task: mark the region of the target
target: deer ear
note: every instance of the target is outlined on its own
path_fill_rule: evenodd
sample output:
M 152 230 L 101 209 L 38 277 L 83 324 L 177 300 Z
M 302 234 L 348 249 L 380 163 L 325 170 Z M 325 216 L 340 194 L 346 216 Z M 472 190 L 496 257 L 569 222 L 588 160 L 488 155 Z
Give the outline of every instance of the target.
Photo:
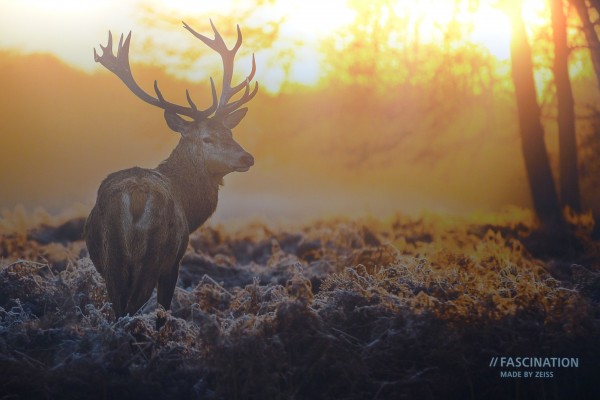
M 233 129 L 239 124 L 246 114 L 248 110 L 248 108 L 241 108 L 229 114 L 223 118 L 223 125 L 228 129 Z
M 166 122 L 170 129 L 183 135 L 186 135 L 190 122 L 184 119 L 174 112 L 169 110 L 165 110 L 164 115 Z

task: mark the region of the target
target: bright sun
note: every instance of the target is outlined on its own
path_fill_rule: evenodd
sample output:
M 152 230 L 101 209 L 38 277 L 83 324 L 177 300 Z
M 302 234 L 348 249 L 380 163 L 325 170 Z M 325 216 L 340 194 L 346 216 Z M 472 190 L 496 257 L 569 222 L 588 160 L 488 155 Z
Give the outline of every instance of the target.
M 507 60 L 510 56 L 510 42 L 511 28 L 510 23 L 507 17 L 502 11 L 488 6 L 483 5 L 472 15 L 475 22 L 473 32 L 471 37 L 474 43 L 480 44 L 489 50 L 491 54 L 500 60 Z
M 274 44 L 275 48 L 290 46 L 292 42 L 294 49 L 294 62 L 287 80 L 308 85 L 314 85 L 322 78 L 324 69 L 321 63 L 324 55 L 319 52 L 319 45 L 323 42 L 332 39 L 336 33 L 349 28 L 359 20 L 357 16 L 374 8 L 381 8 L 380 24 L 383 29 L 387 19 L 394 17 L 398 21 L 402 21 L 418 31 L 416 36 L 421 43 L 440 44 L 445 30 L 450 23 L 457 22 L 465 27 L 464 43 L 472 43 L 485 49 L 500 62 L 510 58 L 510 44 L 511 26 L 507 15 L 498 7 L 495 0 L 481 0 L 475 9 L 468 1 L 457 3 L 451 0 L 407 0 L 362 2 L 349 0 L 339 0 L 323 2 L 298 2 L 286 0 L 277 0 L 270 11 L 274 15 L 286 15 L 280 33 L 285 38 Z M 529 26 L 539 27 L 547 22 L 542 15 L 545 9 L 545 2 L 538 0 L 524 0 L 523 5 L 523 15 Z M 278 90 L 284 79 L 284 72 L 274 73 L 271 68 L 270 77 L 271 86 L 267 82 L 267 90 L 274 92 Z M 390 30 L 388 45 L 393 47 L 395 33 Z M 280 80 L 272 78 L 279 75 Z
M 180 24 L 174 24 L 165 29 L 149 29 L 139 11 L 145 7 L 156 9 L 159 20 L 161 16 L 202 19 L 222 15 L 233 15 L 242 6 L 249 10 L 239 22 L 243 29 L 259 28 L 275 20 L 279 25 L 276 39 L 268 47 L 255 49 L 260 80 L 266 90 L 275 93 L 286 83 L 314 86 L 326 76 L 324 43 L 351 28 L 360 21 L 361 14 L 370 10 L 381 10 L 382 27 L 386 18 L 395 18 L 389 33 L 389 46 L 394 46 L 395 29 L 401 29 L 403 23 L 416 27 L 414 39 L 424 43 L 439 44 L 449 23 L 456 22 L 465 28 L 464 43 L 472 43 L 488 50 L 491 55 L 502 61 L 509 58 L 510 25 L 507 17 L 497 6 L 498 0 L 480 0 L 475 7 L 471 1 L 435 0 L 329 0 L 320 2 L 289 0 L 275 0 L 256 6 L 255 0 L 182 0 L 175 2 L 165 2 L 161 0 L 91 0 L 86 2 L 71 0 L 25 0 L 18 2 L 3 2 L 3 13 L 0 17 L 0 48 L 17 49 L 24 52 L 44 51 L 53 53 L 71 65 L 88 71 L 98 69 L 90 55 L 92 47 L 104 39 L 108 29 L 118 32 L 134 31 L 136 40 L 134 45 L 150 38 L 156 43 L 164 44 L 175 54 L 185 52 Z M 182 71 L 179 61 L 172 57 L 164 57 L 164 48 L 146 46 L 143 51 L 132 54 L 132 62 L 152 62 L 174 74 L 197 81 L 206 80 L 211 72 Z M 523 15 L 529 26 L 540 26 L 547 23 L 546 1 L 524 0 Z M 342 51 L 341 55 L 352 57 L 352 51 Z M 240 60 L 240 64 L 247 65 L 250 60 Z M 145 59 L 135 57 L 146 52 Z

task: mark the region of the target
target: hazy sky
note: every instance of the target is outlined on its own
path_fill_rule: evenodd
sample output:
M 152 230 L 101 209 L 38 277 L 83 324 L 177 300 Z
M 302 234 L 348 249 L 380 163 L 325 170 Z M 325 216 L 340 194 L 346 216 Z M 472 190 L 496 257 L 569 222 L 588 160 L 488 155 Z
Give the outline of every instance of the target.
M 258 72 L 265 89 L 272 92 L 277 91 L 284 80 L 311 84 L 323 77 L 323 55 L 318 49 L 320 40 L 351 24 L 358 13 L 347 6 L 347 0 L 328 0 L 323 2 L 291 0 L 274 1 L 257 8 L 252 0 L 177 0 L 173 1 L 149 0 L 0 0 L 0 48 L 17 50 L 24 53 L 50 52 L 71 65 L 88 72 L 95 71 L 99 68 L 90 56 L 92 47 L 106 41 L 106 32 L 110 29 L 116 35 L 134 31 L 133 48 L 146 40 L 166 45 L 173 54 L 187 50 L 191 42 L 181 27 L 180 19 L 189 21 L 204 16 L 212 18 L 218 25 L 220 18 L 243 15 L 243 24 L 248 29 L 263 28 L 275 20 L 279 25 L 277 36 L 269 48 L 253 49 L 257 56 Z M 501 60 L 508 57 L 508 40 L 509 24 L 502 12 L 493 6 L 493 1 L 482 1 L 476 15 L 469 8 L 456 9 L 452 0 L 409 0 L 391 6 L 391 10 L 399 15 L 414 15 L 420 41 L 439 41 L 443 31 L 439 28 L 455 17 L 460 22 L 475 24 L 469 36 L 471 41 L 487 47 L 492 54 Z M 207 78 L 208 73 L 202 73 L 203 69 L 178 69 L 170 57 L 156 53 L 154 48 L 146 47 L 144 52 L 132 52 L 132 62 L 140 61 L 149 62 L 167 69 L 172 74 L 189 79 L 199 81 Z M 541 2 L 537 0 L 527 0 L 523 11 L 534 20 Z M 199 20 L 199 30 L 208 29 L 208 21 Z M 284 71 L 283 64 L 289 64 L 288 71 Z M 390 45 L 396 39 L 390 36 Z M 245 61 L 249 62 L 249 52 Z
M 105 37 L 109 28 L 117 32 L 126 32 L 134 28 L 136 24 L 134 13 L 138 1 L 124 0 L 89 0 L 83 1 L 73 0 L 55 1 L 33 0 L 0 0 L 0 48 L 17 50 L 25 53 L 40 52 L 48 52 L 56 55 L 65 61 L 87 71 L 92 71 L 98 68 L 92 59 L 92 49 L 99 39 Z
M 86 1 L 68 0 L 0 0 L 0 48 L 14 50 L 24 53 L 45 52 L 53 54 L 70 65 L 88 72 L 100 69 L 91 56 L 93 47 L 106 43 L 107 31 L 111 30 L 116 37 L 122 33 L 133 32 L 132 49 L 140 48 L 144 41 L 151 40 L 156 44 L 168 47 L 171 53 L 184 52 L 196 43 L 182 27 L 181 20 L 189 22 L 203 15 L 207 16 L 196 29 L 206 34 L 210 32 L 209 17 L 219 26 L 219 16 L 229 16 L 243 9 L 254 10 L 253 2 L 249 0 L 181 0 L 171 1 L 149 0 L 90 0 Z M 352 20 L 354 13 L 343 6 L 346 0 L 329 0 L 325 2 L 281 1 L 259 8 L 254 12 L 246 12 L 244 26 L 248 28 L 261 27 L 270 21 L 282 21 L 276 40 L 269 49 L 255 49 L 258 71 L 257 78 L 263 82 L 263 88 L 271 92 L 277 91 L 285 79 L 303 83 L 313 83 L 322 76 L 320 69 L 322 56 L 317 49 L 320 36 L 329 33 Z M 166 69 L 174 75 L 197 81 L 208 79 L 209 73 L 206 68 L 184 69 L 163 52 L 159 54 L 154 47 L 146 47 L 143 52 L 131 51 L 131 62 L 143 61 L 152 63 Z M 280 53 L 291 46 L 295 48 L 289 71 L 284 71 L 283 64 L 276 61 Z M 240 64 L 246 65 L 250 64 L 251 52 L 238 56 Z M 218 66 L 218 62 L 212 62 L 211 70 Z

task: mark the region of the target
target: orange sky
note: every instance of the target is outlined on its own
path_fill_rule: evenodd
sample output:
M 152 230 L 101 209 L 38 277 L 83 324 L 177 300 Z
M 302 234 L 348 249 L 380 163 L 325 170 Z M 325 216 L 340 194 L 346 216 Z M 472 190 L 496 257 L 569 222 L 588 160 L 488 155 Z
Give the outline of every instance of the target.
M 302 15 L 290 16 L 297 8 L 273 2 L 267 14 L 256 11 L 241 26 L 246 38 L 237 67 L 240 76 L 247 72 L 251 51 L 256 54 L 261 93 L 249 104 L 250 112 L 233 135 L 257 160 L 250 172 L 229 174 L 222 192 L 215 221 L 241 216 L 283 218 L 346 213 L 387 215 L 395 211 L 414 212 L 423 209 L 463 213 L 478 210 L 497 210 L 508 204 L 529 205 L 529 200 L 509 82 L 498 81 L 493 92 L 469 100 L 438 94 L 432 84 L 398 85 L 384 91 L 376 82 L 393 81 L 394 63 L 379 65 L 372 80 L 376 84 L 363 86 L 344 83 L 342 70 L 331 75 L 331 68 L 357 68 L 353 60 L 348 65 L 342 55 L 353 54 L 346 49 L 330 60 L 318 41 L 327 36 L 329 52 L 346 45 L 334 27 L 358 21 L 351 12 L 342 13 L 331 29 L 322 27 L 312 36 L 303 32 Z M 76 203 L 92 206 L 98 185 L 108 173 L 132 166 L 152 167 L 168 156 L 178 137 L 166 127 L 160 111 L 136 99 L 117 78 L 93 64 L 91 48 L 106 41 L 106 29 L 135 30 L 131 52 L 135 77 L 148 91 L 156 78 L 168 99 L 184 103 L 185 88 L 189 88 L 199 106 L 208 99 L 207 75 L 214 75 L 218 58 L 196 49 L 192 55 L 186 45 L 199 45 L 174 21 L 187 13 L 194 22 L 206 20 L 189 2 L 177 3 L 163 23 L 155 18 L 165 11 L 160 2 L 150 1 L 107 6 L 95 1 L 93 10 L 72 6 L 70 20 L 49 17 L 47 25 L 0 40 L 0 104 L 1 119 L 0 158 L 0 208 L 23 204 L 30 208 L 40 206 L 55 212 Z M 494 38 L 494 30 L 475 26 L 472 40 L 496 59 L 494 77 L 507 79 L 506 60 L 502 60 L 505 26 L 498 22 L 498 36 Z M 85 33 L 79 38 L 65 26 L 65 32 L 51 34 L 47 43 L 39 43 L 42 31 L 49 31 L 62 19 L 63 24 L 81 17 L 77 24 Z M 251 34 L 266 29 L 256 24 L 267 17 L 283 21 L 277 36 L 255 40 Z M 101 16 L 85 29 L 82 22 L 92 11 Z M 144 17 L 133 17 L 140 6 L 154 22 L 145 26 Z M 217 6 L 209 2 L 215 13 L 228 11 L 229 3 Z M 489 6 L 479 13 L 491 19 L 497 15 Z M 232 43 L 231 26 L 222 28 L 227 41 Z M 555 136 L 549 123 L 548 139 L 551 149 Z M 540 12 L 530 4 L 531 19 Z M 402 52 L 400 44 L 391 44 L 393 51 Z M 442 98 L 442 103 L 435 107 L 430 101 Z M 64 40 L 61 51 L 55 49 L 59 40 Z M 208 34 L 208 26 L 201 26 L 197 29 Z M 325 81 L 327 76 L 338 76 L 338 80 Z M 419 72 L 429 67 L 421 63 Z M 452 102 L 462 103 L 452 110 Z M 14 11 L 13 21 L 22 10 Z
M 357 114 L 350 104 L 339 103 L 337 90 L 273 97 L 262 94 L 251 103 L 249 115 L 235 131 L 236 139 L 256 157 L 256 166 L 244 174 L 235 173 L 227 177 L 222 193 L 220 211 L 227 216 L 248 212 L 259 214 L 274 210 L 295 215 L 317 212 L 354 211 L 391 212 L 395 209 L 445 208 L 456 211 L 479 206 L 498 206 L 507 202 L 523 202 L 524 183 L 518 153 L 509 164 L 475 166 L 485 157 L 472 150 L 467 158 L 436 156 L 432 166 L 414 159 L 408 149 L 426 150 L 430 145 L 411 132 L 406 144 L 363 164 L 355 153 L 363 145 L 357 132 L 373 136 L 373 141 L 387 140 L 387 135 L 379 138 L 372 128 L 394 130 L 393 122 L 372 121 L 369 108 L 359 104 L 365 114 Z M 135 165 L 152 168 L 167 156 L 176 143 L 178 137 L 166 127 L 160 111 L 139 101 L 114 77 L 108 74 L 87 75 L 66 66 L 50 56 L 22 56 L 0 53 L 0 106 L 2 110 L 2 145 L 0 149 L 0 184 L 3 189 L 1 206 L 11 207 L 19 203 L 56 210 L 75 202 L 92 204 L 96 188 L 108 173 Z M 185 83 L 174 81 L 154 68 L 136 68 L 136 74 L 148 89 L 153 79 L 158 78 L 164 92 L 171 98 L 183 101 Z M 480 192 L 475 186 L 487 182 L 486 172 L 494 174 L 502 188 L 496 200 L 493 191 Z M 467 119 L 447 129 L 458 131 L 483 128 L 484 121 L 471 121 Z M 509 143 L 503 152 L 518 151 L 518 143 Z M 398 110 L 398 119 L 407 118 L 404 110 Z M 488 145 L 482 143 L 482 151 L 490 152 Z M 502 157 L 497 157 L 492 163 L 502 163 Z M 465 189 L 470 195 L 472 199 L 465 199 Z

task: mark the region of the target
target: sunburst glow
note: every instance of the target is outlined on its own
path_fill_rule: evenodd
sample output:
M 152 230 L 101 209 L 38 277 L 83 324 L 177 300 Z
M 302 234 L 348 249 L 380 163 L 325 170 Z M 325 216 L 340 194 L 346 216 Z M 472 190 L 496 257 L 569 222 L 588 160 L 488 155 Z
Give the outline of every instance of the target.
M 3 1 L 4 12 L 0 19 L 0 46 L 27 51 L 42 51 L 54 53 L 70 64 L 88 71 L 96 68 L 88 50 L 104 36 L 107 29 L 124 32 L 132 30 L 136 39 L 134 46 L 141 40 L 163 44 L 160 48 L 145 46 L 144 55 L 132 54 L 132 61 L 151 62 L 182 78 L 203 81 L 218 68 L 218 62 L 207 70 L 176 67 L 179 63 L 173 57 L 186 51 L 186 46 L 177 19 L 187 19 L 230 18 L 240 14 L 239 24 L 248 29 L 263 29 L 264 35 L 274 35 L 273 26 L 277 27 L 276 35 L 268 47 L 252 49 L 256 53 L 260 80 L 268 92 L 277 92 L 287 83 L 311 86 L 323 81 L 326 77 L 325 58 L 332 55 L 323 52 L 323 43 L 335 41 L 341 57 L 357 57 L 351 50 L 344 48 L 344 40 L 340 38 L 357 27 L 363 21 L 358 16 L 370 12 L 377 16 L 373 26 L 361 28 L 363 32 L 374 34 L 373 29 L 386 31 L 377 35 L 387 35 L 386 45 L 392 48 L 398 45 L 399 37 L 420 43 L 437 44 L 441 42 L 453 24 L 463 30 L 461 41 L 454 46 L 471 44 L 485 49 L 498 60 L 506 60 L 509 56 L 510 25 L 506 16 L 493 0 L 479 2 L 476 7 L 469 2 L 457 2 L 446 0 L 379 1 L 367 2 L 348 0 L 335 0 L 324 2 L 305 2 L 281 0 L 266 3 L 257 8 L 251 0 L 235 1 L 230 0 L 201 2 L 189 0 L 175 2 L 149 1 L 91 1 L 57 0 L 53 1 L 25 0 L 18 2 Z M 540 26 L 548 23 L 545 1 L 529 0 L 523 3 L 523 14 L 530 27 Z M 153 10 L 152 27 L 148 26 L 148 20 L 135 15 L 148 8 Z M 170 57 L 165 57 L 165 48 L 171 48 Z M 174 22 L 160 22 L 162 16 Z

